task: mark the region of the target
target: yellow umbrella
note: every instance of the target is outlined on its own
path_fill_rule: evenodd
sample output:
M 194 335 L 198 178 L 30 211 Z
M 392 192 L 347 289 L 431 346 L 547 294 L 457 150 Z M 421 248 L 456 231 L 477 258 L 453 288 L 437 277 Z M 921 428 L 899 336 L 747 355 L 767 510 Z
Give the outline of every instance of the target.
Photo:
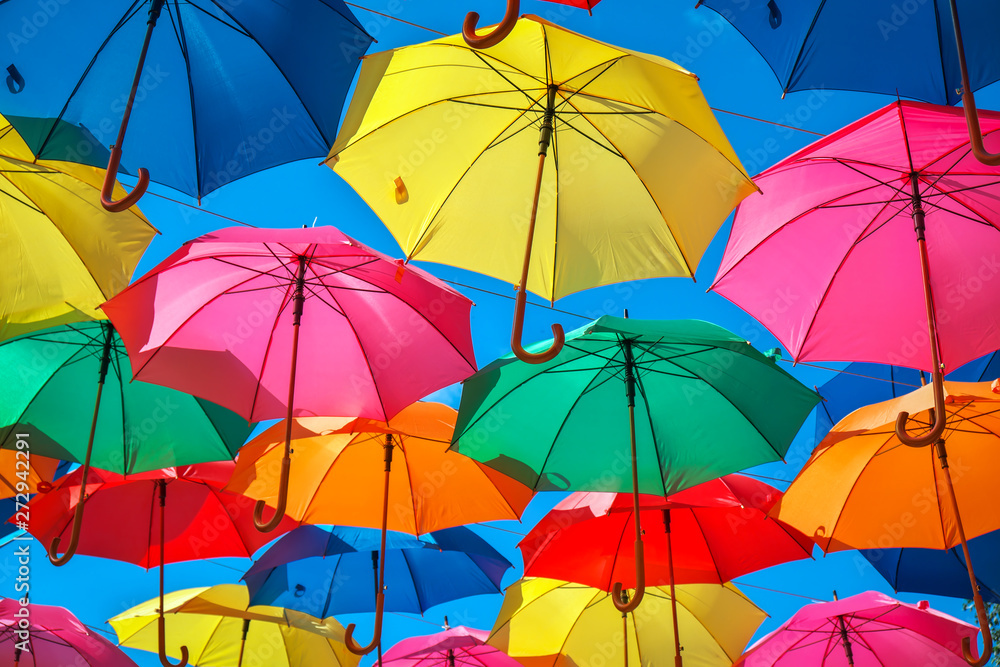
M 0 293 L 0 340 L 60 324 L 106 318 L 97 307 L 126 286 L 142 254 L 157 232 L 137 210 L 112 213 L 106 212 L 99 201 L 104 171 L 89 166 L 66 162 L 44 161 L 34 162 L 34 157 L 23 140 L 0 115 L 0 282 L 5 287 Z M 118 195 L 125 194 L 120 185 L 116 185 Z
M 671 628 L 673 621 L 668 587 L 646 587 L 643 606 L 624 614 L 613 605 L 610 593 L 584 585 L 543 578 L 523 578 L 507 588 L 501 610 L 487 643 L 509 654 L 527 667 L 607 667 L 664 665 L 675 659 L 674 637 Z M 731 584 L 690 584 L 676 586 L 678 629 L 684 652 L 684 663 L 689 667 L 727 667 L 737 659 L 756 630 L 767 616 Z
M 518 285 L 512 348 L 521 360 L 539 362 L 552 358 L 562 344 L 562 328 L 553 325 L 555 343 L 549 353 L 527 354 L 520 345 L 526 289 L 551 301 L 581 290 L 623 281 L 666 276 L 692 276 L 702 255 L 720 225 L 738 202 L 755 189 L 699 90 L 696 76 L 667 60 L 594 41 L 533 16 L 520 18 L 507 38 L 485 51 L 470 48 L 460 35 L 366 56 L 346 119 L 326 161 L 354 187 L 387 226 L 409 258 L 444 263 L 487 274 Z
M 173 640 L 166 642 L 166 655 L 177 656 L 181 654 L 181 642 L 189 648 L 180 659 L 202 667 L 310 667 L 317 665 L 356 667 L 359 661 L 343 644 L 344 628 L 332 617 L 323 620 L 289 609 L 264 606 L 248 607 L 249 597 L 246 586 L 226 584 L 205 588 L 193 588 L 172 593 L 164 597 L 164 607 Z M 141 604 L 109 620 L 117 635 L 121 646 L 151 651 L 158 651 L 157 629 L 159 598 Z M 168 665 L 164 656 L 160 660 Z
M 974 383 L 944 382 L 945 431 L 934 447 L 904 446 L 896 433 L 897 414 L 929 431 L 934 421 L 934 385 L 929 385 L 900 397 L 858 409 L 839 422 L 823 440 L 770 514 L 810 536 L 825 551 L 911 547 L 947 549 L 962 545 L 986 648 L 981 654 L 991 656 L 991 637 L 987 618 L 966 543 L 968 539 L 1000 528 L 1000 515 L 995 511 L 996 481 L 1000 476 L 1000 460 L 996 456 L 1000 442 L 1000 397 L 989 382 Z M 967 660 L 974 662 L 968 645 L 964 646 Z

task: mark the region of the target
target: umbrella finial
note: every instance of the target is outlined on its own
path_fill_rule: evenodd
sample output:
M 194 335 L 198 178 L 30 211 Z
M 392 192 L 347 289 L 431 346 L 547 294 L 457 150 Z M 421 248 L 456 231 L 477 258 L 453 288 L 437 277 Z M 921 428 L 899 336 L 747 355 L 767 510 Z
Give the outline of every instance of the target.
M 480 17 L 477 12 L 468 12 L 463 25 L 463 38 L 470 47 L 477 49 L 484 49 L 494 46 L 504 39 L 512 30 L 517 20 L 519 12 L 519 0 L 508 0 L 506 12 L 503 19 L 492 32 L 482 36 L 476 35 L 477 24 Z

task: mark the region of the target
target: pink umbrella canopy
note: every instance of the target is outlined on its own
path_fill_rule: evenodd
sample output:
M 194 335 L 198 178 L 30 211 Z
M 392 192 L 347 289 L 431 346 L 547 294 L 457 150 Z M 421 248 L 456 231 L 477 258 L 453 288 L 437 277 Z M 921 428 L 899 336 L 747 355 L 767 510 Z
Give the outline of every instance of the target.
M 975 647 L 978 628 L 930 608 L 925 601 L 915 604 L 902 603 L 881 593 L 871 591 L 836 601 L 806 605 L 780 627 L 760 640 L 735 663 L 733 667 L 848 667 L 883 667 L 909 665 L 933 665 L 937 667 L 968 667 L 960 648 L 962 638 L 968 637 Z
M 469 321 L 471 301 L 420 269 L 397 262 L 330 227 L 298 229 L 225 228 L 190 241 L 103 307 L 125 343 L 137 379 L 178 389 L 226 406 L 251 421 L 292 416 L 344 415 L 386 420 L 426 394 L 461 380 L 476 370 Z M 296 282 L 302 286 L 301 329 L 296 326 Z M 291 369 L 294 330 L 298 332 L 298 367 Z M 292 372 L 295 376 L 293 401 L 287 400 Z
M 397 643 L 383 655 L 382 665 L 396 667 L 461 667 L 471 665 L 481 667 L 521 667 L 519 662 L 496 648 L 486 644 L 489 631 L 468 628 L 463 625 L 436 634 L 407 638 Z
M 818 141 L 769 168 L 754 179 L 763 194 L 749 197 L 741 203 L 712 289 L 753 315 L 800 361 L 866 361 L 933 370 L 921 268 L 912 215 L 916 199 L 924 210 L 931 291 L 936 311 L 940 357 L 946 371 L 1000 347 L 1000 231 L 1000 168 L 980 164 L 971 154 L 965 118 L 961 109 L 905 101 L 893 103 Z M 994 150 L 1000 146 L 1000 113 L 982 112 L 983 128 Z
M 62 665 L 99 665 L 103 667 L 136 667 L 135 663 L 116 646 L 82 624 L 70 611 L 61 607 L 36 604 L 29 604 L 23 607 L 14 599 L 1 599 L 0 604 L 0 667 L 52 667 Z

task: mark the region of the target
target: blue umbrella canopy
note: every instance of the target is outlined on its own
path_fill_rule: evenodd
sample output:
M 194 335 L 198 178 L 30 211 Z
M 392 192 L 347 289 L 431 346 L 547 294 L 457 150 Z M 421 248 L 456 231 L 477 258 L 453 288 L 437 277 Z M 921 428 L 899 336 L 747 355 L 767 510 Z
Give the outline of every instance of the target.
M 211 0 L 165 0 L 153 33 L 136 93 L 121 163 L 127 173 L 146 167 L 152 180 L 199 198 L 233 179 L 294 160 L 324 156 L 334 139 L 346 94 L 361 59 L 372 41 L 342 0 L 269 0 L 265 2 L 218 2 Z M 98 3 L 55 2 L 39 4 L 33 0 L 12 0 L 0 3 L 0 22 L 8 34 L 0 48 L 0 62 L 7 68 L 6 87 L 0 86 L 0 112 L 6 115 L 39 159 L 67 160 L 102 167 L 107 164 L 107 146 L 115 143 L 146 30 L 151 0 L 103 0 Z M 72 127 L 80 128 L 74 137 L 65 132 Z
M 251 604 L 285 607 L 323 618 L 336 614 L 375 611 L 380 530 L 339 526 L 321 527 L 309 525 L 297 528 L 281 538 L 242 577 L 250 590 Z M 512 564 L 475 533 L 463 526 L 429 533 L 421 539 L 395 532 L 387 533 L 385 572 L 385 610 L 419 613 L 437 604 L 473 595 L 499 593 L 501 579 Z

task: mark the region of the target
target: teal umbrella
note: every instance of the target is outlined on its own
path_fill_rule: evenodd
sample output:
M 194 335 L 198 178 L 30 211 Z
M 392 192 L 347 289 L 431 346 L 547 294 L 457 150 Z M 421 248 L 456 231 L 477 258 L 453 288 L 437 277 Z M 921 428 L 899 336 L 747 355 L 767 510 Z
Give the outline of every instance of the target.
M 83 505 L 87 468 L 92 466 L 121 474 L 131 474 L 175 466 L 232 459 L 253 428 L 244 418 L 211 402 L 169 388 L 131 380 L 132 370 L 124 345 L 109 321 L 97 321 L 60 326 L 20 336 L 0 344 L 0 366 L 5 372 L 4 382 L 0 384 L 0 448 L 16 448 L 19 434 L 27 434 L 32 454 L 84 463 L 85 469 L 71 543 L 61 558 L 55 559 L 55 548 L 50 548 L 50 558 L 58 564 L 65 564 L 75 551 Z
M 621 611 L 633 610 L 641 598 L 644 579 L 638 493 L 664 496 L 738 470 L 782 458 L 807 415 L 821 399 L 744 340 L 713 324 L 697 321 L 642 321 L 605 316 L 567 335 L 564 350 L 545 364 L 527 364 L 508 354 L 465 380 L 452 448 L 539 490 L 633 491 L 636 522 L 636 594 L 628 604 L 621 603 L 621 585 L 615 582 L 613 599 Z M 547 349 L 545 341 L 531 348 Z

